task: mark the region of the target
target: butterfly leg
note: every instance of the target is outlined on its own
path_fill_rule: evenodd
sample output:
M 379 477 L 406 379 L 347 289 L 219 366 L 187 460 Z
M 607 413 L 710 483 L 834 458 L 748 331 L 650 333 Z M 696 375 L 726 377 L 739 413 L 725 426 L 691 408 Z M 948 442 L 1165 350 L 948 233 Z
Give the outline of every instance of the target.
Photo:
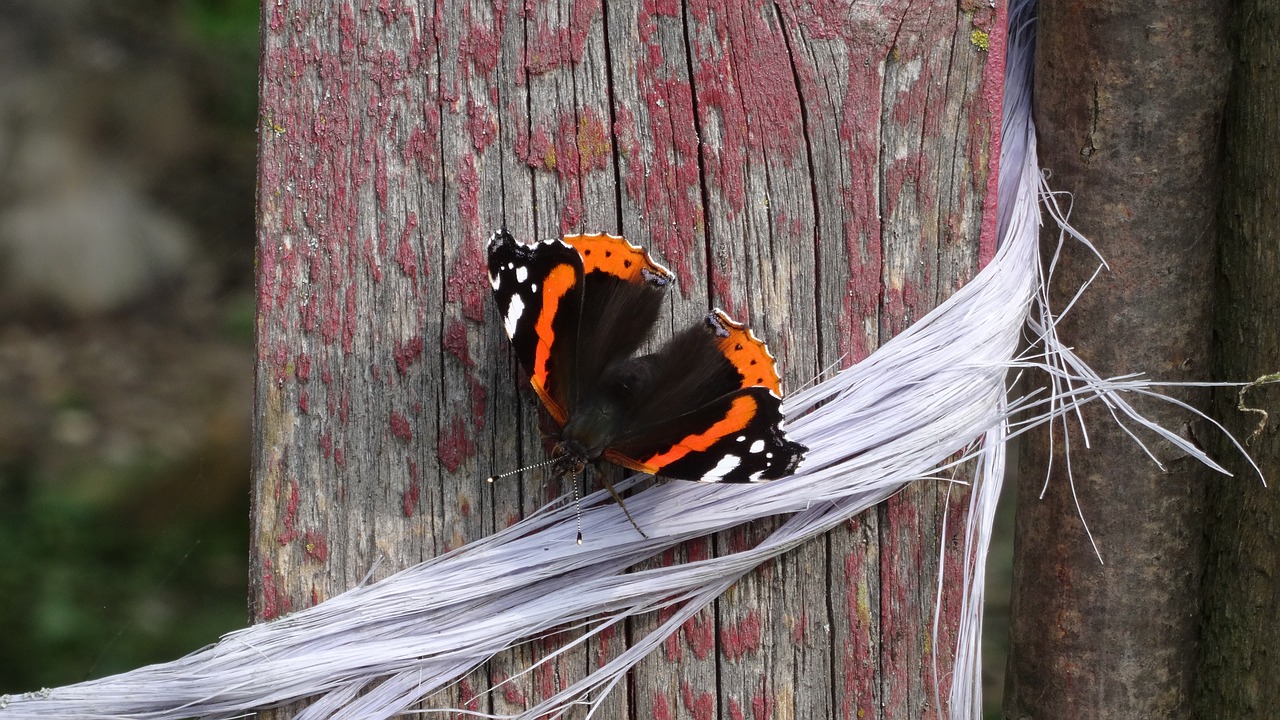
M 609 492 L 615 501 L 623 511 L 627 518 L 640 535 L 646 539 L 650 538 L 638 524 L 627 508 L 622 498 L 609 481 L 601 474 L 601 480 L 604 486 Z

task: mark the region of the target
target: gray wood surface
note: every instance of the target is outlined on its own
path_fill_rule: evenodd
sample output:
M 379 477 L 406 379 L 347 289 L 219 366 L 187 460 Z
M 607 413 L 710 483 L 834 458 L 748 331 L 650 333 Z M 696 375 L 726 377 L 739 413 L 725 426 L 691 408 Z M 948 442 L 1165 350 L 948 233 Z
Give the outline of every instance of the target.
M 961 286 L 993 252 L 995 167 L 1003 54 L 1003 6 L 723 2 L 364 3 L 281 0 L 264 4 L 258 248 L 259 294 L 252 604 L 260 621 L 321 601 L 372 574 L 375 579 L 506 526 L 564 491 L 553 478 L 536 476 L 487 485 L 484 477 L 544 458 L 531 393 L 523 387 L 488 297 L 482 241 L 501 224 L 526 241 L 591 230 L 619 233 L 647 247 L 678 276 L 660 333 L 664 336 L 720 305 L 766 339 L 791 390 L 812 381 L 822 369 L 859 360 Z M 762 567 L 683 628 L 609 699 L 602 718 L 934 718 L 931 628 L 946 487 L 924 482 L 842 529 Z M 465 679 L 441 701 L 497 713 L 515 712 L 563 687 L 662 619 L 646 618 L 495 693 L 484 693 L 546 651 L 538 642 L 505 655 Z M 689 543 L 652 562 L 666 563 L 747 547 L 777 525 L 771 520 Z M 947 669 L 958 607 L 946 606 L 939 641 Z M 945 548 L 955 563 L 960 516 L 953 509 Z

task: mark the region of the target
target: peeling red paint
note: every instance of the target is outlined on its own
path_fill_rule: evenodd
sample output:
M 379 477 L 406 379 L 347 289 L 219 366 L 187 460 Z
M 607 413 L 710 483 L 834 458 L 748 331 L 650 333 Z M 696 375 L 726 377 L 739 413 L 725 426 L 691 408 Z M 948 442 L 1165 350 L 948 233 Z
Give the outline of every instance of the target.
M 709 692 L 696 692 L 688 682 L 682 680 L 680 684 L 681 698 L 684 705 L 695 720 L 713 720 L 715 709 L 714 696 Z
M 479 210 L 479 179 L 473 155 L 467 154 L 462 158 L 457 177 L 459 210 L 463 238 L 470 237 L 479 239 L 481 234 Z
M 673 704 L 669 697 L 663 692 L 654 690 L 651 694 L 653 713 L 653 720 L 672 720 L 673 716 Z
M 310 381 L 311 369 L 311 360 L 310 355 L 304 352 L 301 352 L 296 355 L 294 366 L 294 373 L 299 383 L 305 384 Z
M 459 690 L 459 699 L 461 703 L 462 709 L 475 713 L 479 711 L 479 700 L 480 696 L 476 691 L 469 679 L 464 677 L 458 680 L 457 686 Z
M 753 720 L 771 720 L 777 700 L 762 693 L 753 696 L 751 701 Z
M 393 351 L 393 357 L 398 373 L 404 377 L 408 372 L 409 367 L 421 359 L 423 351 L 423 341 L 421 336 L 415 335 L 403 343 L 398 343 Z
M 455 260 L 446 285 L 446 301 L 450 303 L 462 302 L 462 316 L 477 323 L 484 323 L 486 316 L 486 303 L 489 291 L 486 263 L 481 251 L 481 238 L 474 236 L 465 238 Z
M 445 350 L 462 364 L 464 368 L 471 369 L 476 365 L 470 355 L 466 326 L 458 318 L 452 318 L 447 322 L 442 343 Z
M 460 418 L 455 417 L 448 424 L 448 428 L 440 439 L 438 446 L 438 452 L 442 465 L 450 472 L 456 472 L 464 460 L 474 457 L 476 453 L 476 447 L 468 432 L 469 425 Z
M 288 613 L 292 608 L 292 603 L 286 591 L 281 585 L 273 564 L 270 558 L 264 558 L 261 578 L 262 592 L 262 606 L 260 614 L 262 620 L 271 620 Z
M 729 697 L 728 700 L 728 708 L 730 720 L 745 720 L 745 715 L 740 704 L 738 702 L 736 698 Z
M 322 563 L 327 560 L 328 554 L 327 538 L 323 533 L 317 530 L 309 530 L 304 533 L 304 555 L 309 560 Z
M 300 413 L 305 415 L 309 413 L 309 396 L 306 390 L 302 390 L 299 395 L 297 406 Z
M 472 146 L 477 153 L 483 153 L 487 147 L 498 139 L 499 129 L 496 115 L 488 108 L 477 103 L 472 98 L 468 98 L 466 105 L 466 118 L 465 127 L 472 140 Z
M 499 673 L 491 674 L 491 683 L 495 686 L 501 687 L 504 700 L 515 707 L 521 708 L 526 707 L 526 697 L 516 683 L 510 681 L 509 676 Z
M 390 425 L 392 434 L 404 441 L 408 442 L 412 440 L 412 429 L 406 417 L 397 411 L 392 411 L 390 415 Z
M 278 536 L 278 542 L 283 546 L 298 538 L 298 532 L 295 527 L 299 505 L 299 484 L 296 478 L 291 478 L 288 483 L 289 493 L 282 521 L 284 529 Z
M 412 281 L 417 279 L 419 262 L 413 242 L 414 234 L 418 224 L 418 219 L 415 213 L 409 211 L 397 247 L 396 260 L 405 276 Z M 422 269 L 426 272 L 425 261 Z M 354 312 L 354 306 L 348 310 Z
M 421 494 L 420 476 L 417 464 L 410 458 L 406 456 L 406 462 L 409 472 L 410 482 L 403 494 L 403 513 L 405 517 L 411 517 L 415 514 Z
M 989 34 L 989 48 L 981 85 L 980 102 L 985 112 L 971 114 L 973 126 L 970 130 L 974 145 L 970 157 L 974 168 L 983 167 L 981 161 L 985 152 L 986 180 L 981 231 L 979 242 L 979 264 L 984 267 L 994 257 L 997 246 L 999 162 L 1003 140 L 1001 130 L 1004 97 L 1003 87 L 1007 54 L 1007 3 L 996 3 L 994 8 L 975 13 L 975 25 Z M 983 140 L 988 138 L 990 142 L 983 147 Z
M 698 659 L 707 659 L 715 650 L 714 622 L 709 618 L 705 618 L 700 614 L 687 619 L 681 626 L 684 636 L 690 648 Z
M 758 613 L 753 610 L 748 612 L 739 622 L 723 627 L 720 634 L 721 645 L 726 658 L 730 660 L 736 660 L 750 654 L 759 652 L 761 643 L 762 633 L 760 621 Z

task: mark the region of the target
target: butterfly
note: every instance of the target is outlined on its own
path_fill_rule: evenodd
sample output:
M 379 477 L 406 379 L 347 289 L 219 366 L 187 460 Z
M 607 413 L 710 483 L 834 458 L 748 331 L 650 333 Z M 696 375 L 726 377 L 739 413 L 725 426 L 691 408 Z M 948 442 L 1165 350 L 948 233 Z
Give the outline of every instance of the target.
M 576 473 L 601 460 L 629 469 L 671 479 L 737 483 L 773 480 L 793 473 L 807 449 L 786 437 L 782 415 L 780 378 L 768 348 L 747 328 L 718 309 L 674 336 L 652 353 L 638 354 L 657 323 L 662 301 L 676 277 L 641 248 L 617 236 L 598 234 L 572 235 L 531 245 L 520 244 L 505 230 L 498 230 L 487 241 L 488 277 L 506 335 L 537 396 L 556 425 L 552 461 L 559 471 Z

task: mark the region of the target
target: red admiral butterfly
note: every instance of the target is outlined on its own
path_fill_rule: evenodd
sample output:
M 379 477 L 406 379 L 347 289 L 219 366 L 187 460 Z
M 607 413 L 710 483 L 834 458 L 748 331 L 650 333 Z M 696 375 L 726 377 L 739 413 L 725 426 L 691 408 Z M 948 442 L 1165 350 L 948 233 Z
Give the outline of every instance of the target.
M 807 449 L 785 437 L 780 409 L 780 378 L 765 344 L 719 309 L 673 337 L 652 354 L 635 356 L 658 320 L 661 303 L 675 276 L 642 249 L 617 236 L 575 235 L 530 246 L 520 245 L 503 229 L 488 240 L 488 276 L 507 336 L 542 403 L 559 427 L 552 463 L 574 473 L 601 459 L 633 470 L 668 478 L 714 482 L 752 482 L 780 478 L 794 471 Z

